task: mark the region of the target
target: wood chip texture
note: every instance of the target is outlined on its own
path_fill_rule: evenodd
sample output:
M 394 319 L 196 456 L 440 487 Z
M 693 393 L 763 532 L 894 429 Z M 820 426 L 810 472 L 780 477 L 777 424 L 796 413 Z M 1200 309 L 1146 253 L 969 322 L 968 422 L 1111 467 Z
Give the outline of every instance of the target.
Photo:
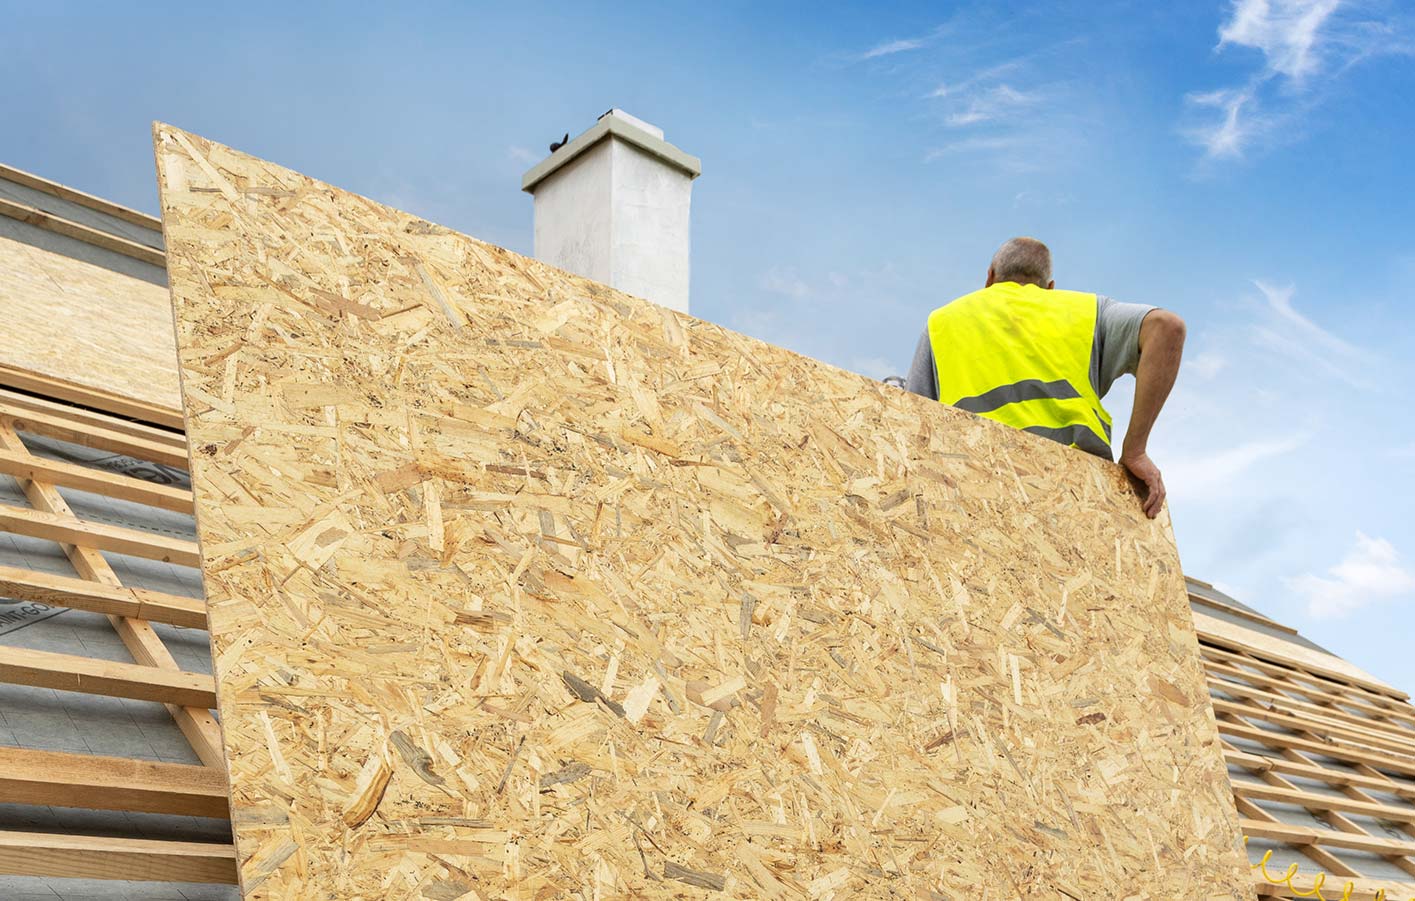
M 236 842 L 246 898 L 589 897 L 885 898 L 1241 898 L 1251 891 L 1168 520 L 1146 521 L 1119 470 L 1098 460 L 656 306 L 160 124 L 156 146 Z

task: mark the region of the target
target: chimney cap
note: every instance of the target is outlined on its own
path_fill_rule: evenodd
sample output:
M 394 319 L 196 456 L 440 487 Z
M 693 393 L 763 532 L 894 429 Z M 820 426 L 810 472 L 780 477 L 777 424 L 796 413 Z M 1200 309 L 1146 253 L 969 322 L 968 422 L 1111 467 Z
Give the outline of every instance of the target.
M 539 183 L 602 140 L 615 137 L 634 146 L 694 179 L 701 175 L 701 161 L 664 140 L 662 130 L 619 109 L 612 108 L 600 117 L 594 126 L 574 138 L 525 173 L 522 180 L 522 190 L 532 194 Z

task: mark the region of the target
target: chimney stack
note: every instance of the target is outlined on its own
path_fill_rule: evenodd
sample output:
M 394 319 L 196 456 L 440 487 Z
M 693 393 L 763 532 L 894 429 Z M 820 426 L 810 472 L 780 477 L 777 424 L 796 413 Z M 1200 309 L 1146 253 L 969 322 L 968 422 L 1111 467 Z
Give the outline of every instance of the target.
M 682 312 L 689 311 L 689 219 L 692 182 L 701 172 L 701 161 L 663 140 L 663 130 L 617 109 L 610 109 L 590 129 L 577 136 L 525 173 L 521 187 L 534 197 L 534 256 L 542 261 Z

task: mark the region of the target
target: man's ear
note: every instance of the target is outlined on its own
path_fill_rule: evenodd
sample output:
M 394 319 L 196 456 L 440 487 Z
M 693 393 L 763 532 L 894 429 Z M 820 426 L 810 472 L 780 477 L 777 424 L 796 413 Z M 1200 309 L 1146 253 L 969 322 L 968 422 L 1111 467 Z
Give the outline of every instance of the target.
M 995 270 L 990 266 L 988 270 L 985 283 L 985 287 L 991 287 L 995 282 Z
M 1046 286 L 1046 290 L 1052 290 L 1055 286 L 1055 281 L 1051 279 Z

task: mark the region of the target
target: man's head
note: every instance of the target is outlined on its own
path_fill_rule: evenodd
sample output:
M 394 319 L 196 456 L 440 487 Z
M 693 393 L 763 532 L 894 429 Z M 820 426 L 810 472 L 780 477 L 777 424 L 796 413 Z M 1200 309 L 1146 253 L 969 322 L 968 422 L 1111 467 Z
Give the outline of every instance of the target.
M 998 282 L 1014 282 L 1020 284 L 1032 284 L 1048 290 L 1054 287 L 1051 272 L 1051 253 L 1044 243 L 1029 237 L 1017 237 L 1006 242 L 996 252 L 988 270 L 986 287 Z

